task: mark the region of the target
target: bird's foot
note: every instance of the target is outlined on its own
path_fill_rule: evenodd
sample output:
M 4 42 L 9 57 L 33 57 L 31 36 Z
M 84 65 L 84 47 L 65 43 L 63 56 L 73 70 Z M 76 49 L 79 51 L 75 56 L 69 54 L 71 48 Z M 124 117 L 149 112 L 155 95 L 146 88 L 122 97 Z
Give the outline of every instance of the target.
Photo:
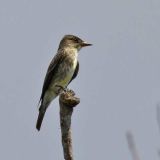
M 65 92 L 66 93 L 67 92 L 73 95 L 75 95 L 74 91 L 70 89 L 69 89 L 66 87 L 64 87 L 60 85 L 56 85 L 57 88 L 58 86 L 58 92 L 57 90 L 58 93 L 56 94 L 62 94 L 60 93 Z
M 67 92 L 68 89 L 67 88 L 60 85 L 54 85 L 59 89 L 57 90 L 58 94 L 59 94 L 63 92 Z

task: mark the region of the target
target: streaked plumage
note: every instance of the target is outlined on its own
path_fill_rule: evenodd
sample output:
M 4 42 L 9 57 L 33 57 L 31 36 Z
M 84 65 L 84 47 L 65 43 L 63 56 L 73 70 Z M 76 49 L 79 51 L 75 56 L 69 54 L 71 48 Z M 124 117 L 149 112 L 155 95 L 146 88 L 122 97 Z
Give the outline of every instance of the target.
M 59 92 L 59 87 L 57 87 L 57 85 L 66 88 L 71 81 L 77 76 L 79 69 L 79 63 L 77 59 L 78 57 L 78 52 L 82 47 L 92 45 L 83 41 L 79 38 L 73 35 L 68 35 L 64 36 L 60 43 L 57 54 L 55 56 L 52 60 L 48 68 L 45 78 L 39 103 L 40 103 L 39 112 L 39 113 L 36 126 L 37 130 L 40 130 L 43 119 L 45 113 L 47 108 L 53 99 L 54 99 L 58 96 Z

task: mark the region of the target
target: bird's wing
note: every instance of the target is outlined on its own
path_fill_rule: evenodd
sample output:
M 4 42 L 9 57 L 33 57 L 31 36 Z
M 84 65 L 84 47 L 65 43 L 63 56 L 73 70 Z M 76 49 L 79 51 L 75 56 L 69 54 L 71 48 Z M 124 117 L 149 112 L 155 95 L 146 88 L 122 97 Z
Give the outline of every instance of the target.
M 66 57 L 64 51 L 60 51 L 62 52 L 58 52 L 52 60 L 49 66 L 45 77 L 43 86 L 41 95 L 40 100 L 39 102 L 43 101 L 44 95 L 49 86 L 51 82 L 52 78 L 54 78 L 55 73 L 57 70 L 57 69 L 61 63 L 65 58 Z
M 72 77 L 72 78 L 68 84 L 74 79 L 75 79 L 78 74 L 79 68 L 79 62 L 77 60 L 77 63 L 75 71 Z

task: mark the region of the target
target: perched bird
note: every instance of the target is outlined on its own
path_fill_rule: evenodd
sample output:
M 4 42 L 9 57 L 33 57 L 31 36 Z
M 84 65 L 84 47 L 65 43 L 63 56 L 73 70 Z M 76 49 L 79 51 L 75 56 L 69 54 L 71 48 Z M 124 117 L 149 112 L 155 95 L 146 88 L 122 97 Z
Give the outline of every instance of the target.
M 83 47 L 92 45 L 73 35 L 65 35 L 60 42 L 59 47 L 57 53 L 53 59 L 52 60 L 49 66 L 45 77 L 43 86 L 42 91 L 39 102 L 40 106 L 39 109 L 39 113 L 37 121 L 36 127 L 38 131 L 40 130 L 41 126 L 46 110 L 50 104 L 52 100 L 53 100 L 58 96 L 60 92 L 60 88 L 66 88 L 71 81 L 77 76 L 79 69 L 79 63 L 77 59 L 78 57 L 78 51 Z

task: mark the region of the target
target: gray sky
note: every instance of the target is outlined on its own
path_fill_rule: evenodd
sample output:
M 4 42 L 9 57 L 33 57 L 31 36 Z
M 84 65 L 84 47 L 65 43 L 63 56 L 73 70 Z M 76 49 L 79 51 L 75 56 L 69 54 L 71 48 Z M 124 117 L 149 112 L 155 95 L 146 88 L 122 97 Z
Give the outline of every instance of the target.
M 7 160 L 26 160 L 30 159 L 47 160 L 59 160 L 63 158 L 60 135 L 58 98 L 52 103 L 46 114 L 41 131 L 38 133 L 35 128 L 36 121 L 38 112 L 37 105 L 39 99 L 44 78 L 49 62 L 56 52 L 60 40 L 64 34 L 74 34 L 89 42 L 94 44 L 93 47 L 89 47 L 81 50 L 79 57 L 80 65 L 80 71 L 78 76 L 69 87 L 72 88 L 81 99 L 81 102 L 74 111 L 72 123 L 74 148 L 74 155 L 76 160 L 87 160 L 110 159 L 129 160 L 131 157 L 127 144 L 125 135 L 128 130 L 132 131 L 138 149 L 142 160 L 159 160 L 157 151 L 160 147 L 160 138 L 159 131 L 156 119 L 156 105 L 160 100 L 160 0 L 106 0 L 101 1 L 83 0 L 79 1 L 71 0 L 67 1 L 57 0 L 0 0 L 0 71 L 1 75 L 0 84 L 0 104 L 1 108 L 0 117 L 0 159 Z

